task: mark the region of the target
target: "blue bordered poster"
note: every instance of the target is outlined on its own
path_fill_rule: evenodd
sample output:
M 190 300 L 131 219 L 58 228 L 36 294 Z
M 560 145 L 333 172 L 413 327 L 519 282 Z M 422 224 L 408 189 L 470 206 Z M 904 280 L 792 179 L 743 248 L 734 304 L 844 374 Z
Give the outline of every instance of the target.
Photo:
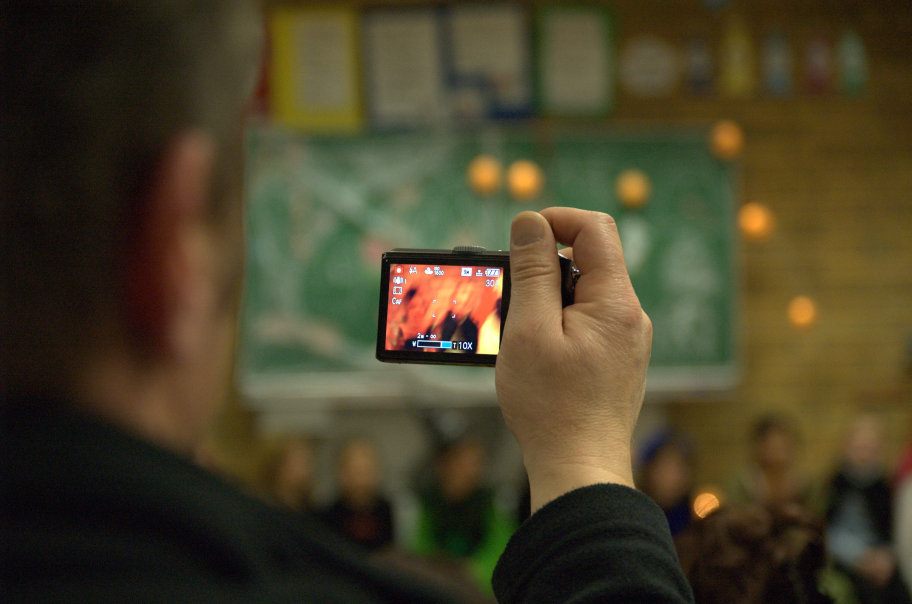
M 446 55 L 451 96 L 457 117 L 490 117 L 495 118 L 526 117 L 531 114 L 532 104 L 530 26 L 528 12 L 520 4 L 506 3 L 501 4 L 479 3 L 451 6 L 445 12 Z
M 446 106 L 444 91 L 444 78 L 440 50 L 440 38 L 437 12 L 432 9 L 379 9 L 366 12 L 363 23 L 364 75 L 368 113 L 372 125 L 381 128 L 418 127 L 433 124 L 447 118 L 449 110 Z

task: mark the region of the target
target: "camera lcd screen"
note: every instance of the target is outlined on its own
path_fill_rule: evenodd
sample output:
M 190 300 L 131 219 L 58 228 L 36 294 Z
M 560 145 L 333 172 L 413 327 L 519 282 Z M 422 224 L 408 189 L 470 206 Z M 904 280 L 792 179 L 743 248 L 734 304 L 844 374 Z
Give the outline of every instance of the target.
M 386 259 L 383 264 L 380 327 L 381 332 L 378 336 L 378 357 L 382 360 L 443 363 L 493 364 L 499 349 L 505 308 L 503 291 L 509 292 L 508 275 L 508 260 L 504 259 L 498 266 L 485 265 L 466 259 L 428 259 L 437 261 L 432 264 Z

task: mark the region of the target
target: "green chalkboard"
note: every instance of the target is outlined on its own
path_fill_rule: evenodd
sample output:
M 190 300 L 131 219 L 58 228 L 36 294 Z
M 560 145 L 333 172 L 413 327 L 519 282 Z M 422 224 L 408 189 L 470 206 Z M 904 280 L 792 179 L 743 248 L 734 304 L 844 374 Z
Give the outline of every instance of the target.
M 736 364 L 736 289 L 733 217 L 736 192 L 733 167 L 711 155 L 704 130 L 621 131 L 617 130 L 569 131 L 516 126 L 467 131 L 431 131 L 377 134 L 355 137 L 312 138 L 273 128 L 255 129 L 248 138 L 248 276 L 241 329 L 240 364 L 243 383 L 260 385 L 281 381 L 292 397 L 295 384 L 318 374 L 352 377 L 398 370 L 373 360 L 381 252 L 395 247 L 444 248 L 467 244 L 507 250 L 510 220 L 519 210 L 567 205 L 610 212 L 617 220 L 634 286 L 655 327 L 649 388 L 667 390 L 709 389 L 729 384 Z M 506 167 L 516 159 L 531 159 L 542 167 L 546 181 L 542 194 L 529 203 L 515 201 L 505 188 L 488 197 L 473 192 L 466 178 L 467 166 L 479 153 L 494 156 Z M 652 192 L 648 204 L 636 210 L 623 208 L 614 192 L 617 176 L 626 169 L 640 169 L 651 181 Z

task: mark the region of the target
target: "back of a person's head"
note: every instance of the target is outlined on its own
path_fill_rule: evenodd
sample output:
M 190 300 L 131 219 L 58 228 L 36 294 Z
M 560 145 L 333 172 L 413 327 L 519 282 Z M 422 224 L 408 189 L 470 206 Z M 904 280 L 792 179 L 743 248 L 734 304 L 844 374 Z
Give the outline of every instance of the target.
M 819 574 L 826 562 L 822 528 L 796 509 L 774 510 L 758 507 L 724 506 L 696 523 L 680 546 L 681 561 L 693 589 L 697 604 L 717 604 L 737 602 L 741 604 L 824 604 L 832 601 L 818 591 Z
M 3 258 L 2 360 L 4 393 L 37 387 L 57 388 L 88 348 L 123 336 L 123 309 L 119 304 L 125 274 L 121 251 L 130 242 L 131 226 L 143 218 L 142 198 L 168 145 L 182 132 L 197 129 L 209 134 L 216 143 L 216 167 L 212 179 L 212 199 L 223 199 L 229 190 L 239 189 L 241 114 L 250 94 L 259 61 L 261 30 L 255 3 L 238 0 L 79 0 L 65 1 L 22 0 L 5 2 L 0 18 L 5 66 L 0 72 L 0 129 L 3 133 L 0 151 L 0 252 Z M 213 220 L 226 211 L 213 202 Z

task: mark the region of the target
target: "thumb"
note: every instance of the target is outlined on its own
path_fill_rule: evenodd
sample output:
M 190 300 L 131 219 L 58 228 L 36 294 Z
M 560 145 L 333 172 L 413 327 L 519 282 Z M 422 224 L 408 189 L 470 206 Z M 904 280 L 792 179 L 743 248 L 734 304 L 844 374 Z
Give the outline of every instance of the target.
M 512 222 L 510 256 L 511 290 L 508 314 L 505 330 L 509 332 L 515 329 L 541 329 L 548 330 L 560 328 L 562 309 L 560 287 L 560 272 L 555 240 L 550 224 L 540 213 L 525 211 L 517 215 Z

